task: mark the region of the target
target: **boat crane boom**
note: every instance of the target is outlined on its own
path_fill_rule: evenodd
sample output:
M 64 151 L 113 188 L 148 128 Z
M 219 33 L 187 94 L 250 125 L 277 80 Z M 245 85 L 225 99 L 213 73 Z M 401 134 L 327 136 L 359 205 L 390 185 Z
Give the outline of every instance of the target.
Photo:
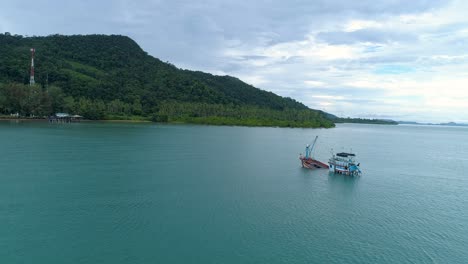
M 318 137 L 319 136 L 316 136 L 312 144 L 311 145 L 310 152 L 312 152 L 317 141 Z

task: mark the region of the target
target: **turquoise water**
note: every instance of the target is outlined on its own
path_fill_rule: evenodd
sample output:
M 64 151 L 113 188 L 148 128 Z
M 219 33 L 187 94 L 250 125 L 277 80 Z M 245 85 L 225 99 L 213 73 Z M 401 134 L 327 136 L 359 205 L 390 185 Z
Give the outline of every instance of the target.
M 453 127 L 352 125 L 344 123 L 333 129 L 292 129 L 139 124 L 103 124 L 97 123 L 61 124 L 0 122 L 0 263 L 414 263 L 468 263 L 468 128 Z M 358 178 L 330 174 L 325 170 L 310 171 L 300 168 L 298 155 L 316 135 L 320 136 L 315 156 L 326 162 L 332 148 L 338 151 L 351 149 L 357 153 L 364 175 Z

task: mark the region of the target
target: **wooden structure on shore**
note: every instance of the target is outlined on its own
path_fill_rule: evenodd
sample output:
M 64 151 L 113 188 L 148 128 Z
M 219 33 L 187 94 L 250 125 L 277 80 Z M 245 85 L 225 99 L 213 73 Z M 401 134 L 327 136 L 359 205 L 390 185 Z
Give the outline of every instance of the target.
M 72 115 L 65 113 L 57 113 L 53 116 L 49 116 L 48 119 L 49 123 L 66 123 L 79 122 L 82 120 L 82 116 L 78 115 Z

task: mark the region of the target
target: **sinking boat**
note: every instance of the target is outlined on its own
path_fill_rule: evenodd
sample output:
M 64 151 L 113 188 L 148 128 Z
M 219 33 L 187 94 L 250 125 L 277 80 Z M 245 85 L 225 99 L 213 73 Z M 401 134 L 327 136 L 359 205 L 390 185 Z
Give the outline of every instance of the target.
M 332 156 L 329 160 L 329 171 L 334 173 L 337 174 L 341 174 L 353 176 L 359 176 L 361 175 L 361 171 L 359 167 L 361 163 L 356 163 L 355 158 L 357 156 L 353 153 L 340 152 L 342 153 L 332 154 Z
M 305 151 L 305 156 L 302 155 L 302 152 L 299 157 L 301 164 L 303 168 L 312 169 L 317 168 L 317 169 L 321 168 L 326 169 L 330 167 L 326 164 L 315 159 L 312 154 L 316 143 L 318 138 L 318 136 L 317 135 L 312 145 L 307 145 Z

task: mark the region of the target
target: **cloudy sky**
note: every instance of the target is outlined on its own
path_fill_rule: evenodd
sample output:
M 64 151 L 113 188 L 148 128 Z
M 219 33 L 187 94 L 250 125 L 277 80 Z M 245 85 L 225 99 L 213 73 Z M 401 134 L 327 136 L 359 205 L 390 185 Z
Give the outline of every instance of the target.
M 351 1 L 339 0 L 293 0 L 285 1 L 265 0 L 251 1 L 227 0 L 173 1 L 165 0 L 86 0 L 76 1 L 54 0 L 0 0 L 0 32 L 29 35 L 105 33 L 128 35 L 138 42 L 149 54 L 182 68 L 206 71 L 214 74 L 235 76 L 257 87 L 299 100 L 312 108 L 321 109 L 340 116 L 379 118 L 433 122 L 451 121 L 468 122 L 468 1 L 412 0 Z

